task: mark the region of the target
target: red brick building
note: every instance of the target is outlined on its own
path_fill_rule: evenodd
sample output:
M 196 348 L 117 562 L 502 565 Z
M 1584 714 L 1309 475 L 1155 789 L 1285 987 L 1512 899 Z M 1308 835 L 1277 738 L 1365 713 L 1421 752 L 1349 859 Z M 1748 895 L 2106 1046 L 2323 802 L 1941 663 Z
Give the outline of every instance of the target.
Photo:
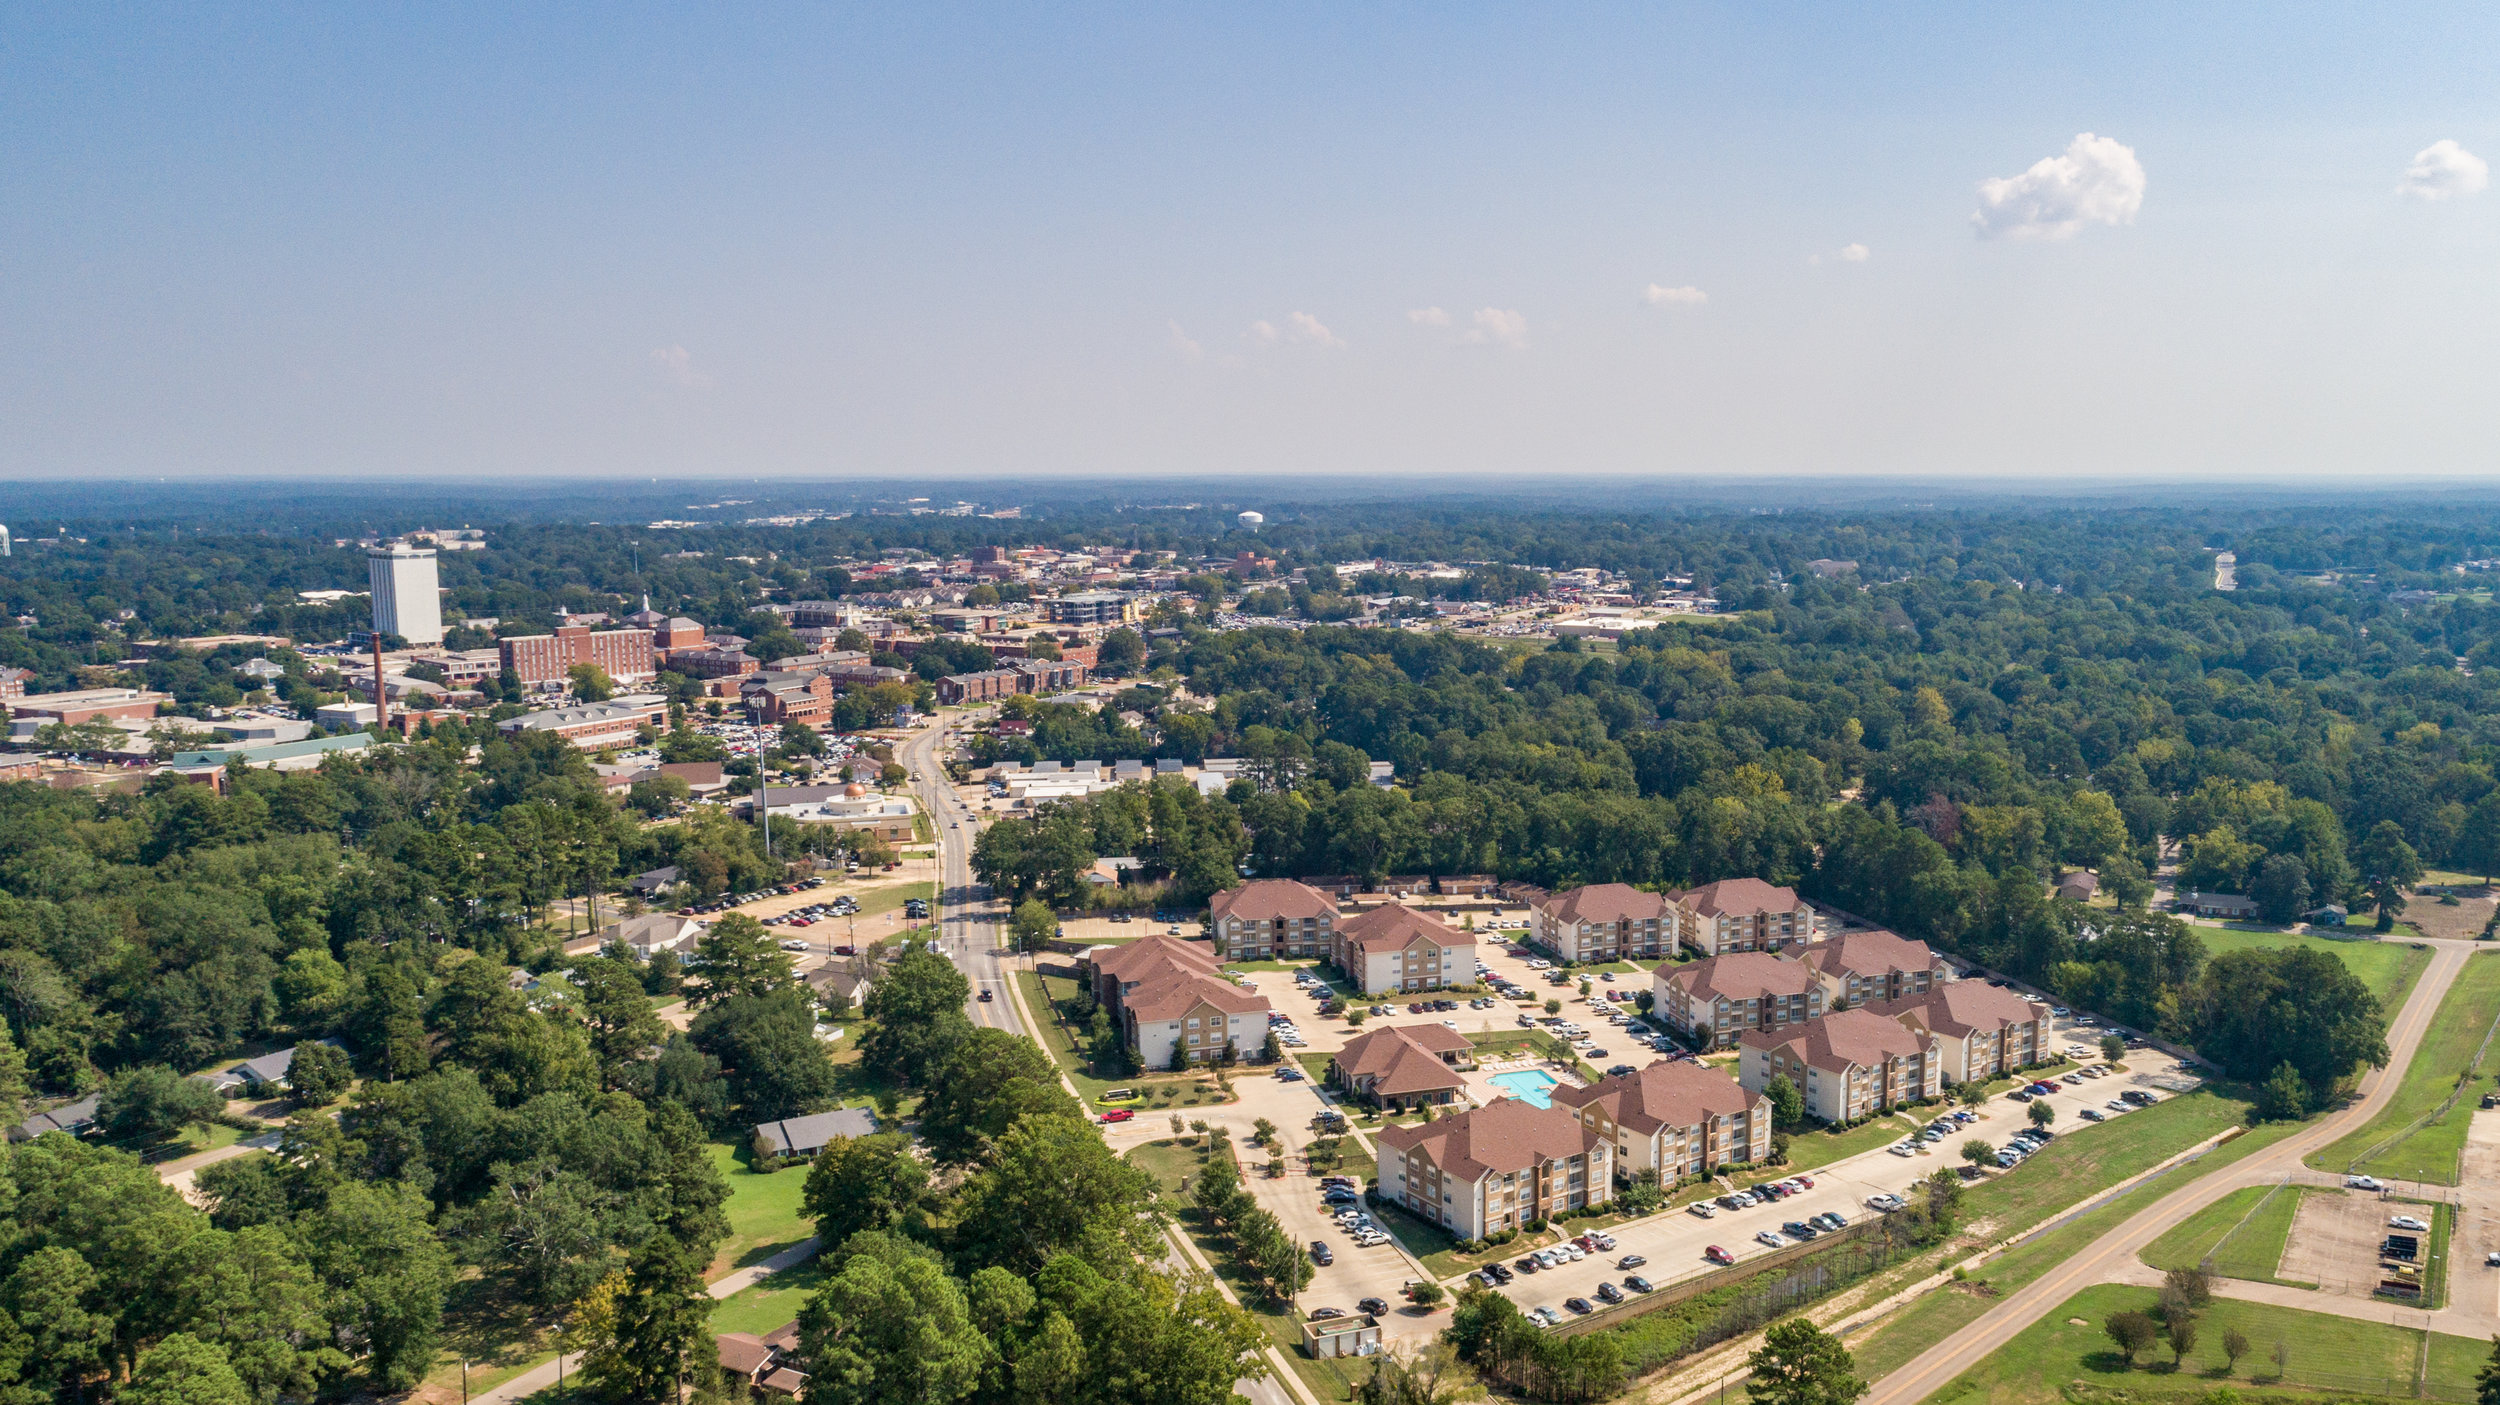
M 618 681 L 646 680 L 657 673 L 651 632 L 640 628 L 597 632 L 581 626 L 565 626 L 550 634 L 506 637 L 499 642 L 502 670 L 525 684 L 562 681 L 575 665 L 594 665 Z

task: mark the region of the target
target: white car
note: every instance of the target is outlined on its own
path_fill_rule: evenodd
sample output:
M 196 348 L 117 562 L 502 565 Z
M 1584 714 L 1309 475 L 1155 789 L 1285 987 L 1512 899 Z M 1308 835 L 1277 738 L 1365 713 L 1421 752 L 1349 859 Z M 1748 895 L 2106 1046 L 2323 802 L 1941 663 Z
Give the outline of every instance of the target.
M 2430 1229 L 2429 1223 L 2422 1219 L 2411 1215 L 2398 1215 L 2391 1218 L 2389 1223 L 2392 1227 L 2409 1231 L 2426 1232 Z
M 1916 1145 L 1910 1142 L 1904 1142 L 1887 1148 L 1891 1154 L 1906 1158 L 1914 1156 L 1916 1152 Z
M 2348 1175 L 2343 1182 L 2345 1188 L 2379 1191 L 2385 1188 L 2383 1184 L 2375 1178 L 2365 1175 Z

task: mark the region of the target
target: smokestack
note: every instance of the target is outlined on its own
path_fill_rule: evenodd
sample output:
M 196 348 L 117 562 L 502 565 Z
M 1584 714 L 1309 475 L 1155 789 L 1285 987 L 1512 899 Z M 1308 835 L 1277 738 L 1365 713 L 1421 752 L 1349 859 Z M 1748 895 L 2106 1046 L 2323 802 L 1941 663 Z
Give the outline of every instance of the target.
M 375 699 L 377 710 L 377 730 L 387 730 L 389 723 L 387 692 L 384 683 L 382 658 L 383 654 L 382 633 L 378 626 L 372 632 L 372 652 L 375 677 Z

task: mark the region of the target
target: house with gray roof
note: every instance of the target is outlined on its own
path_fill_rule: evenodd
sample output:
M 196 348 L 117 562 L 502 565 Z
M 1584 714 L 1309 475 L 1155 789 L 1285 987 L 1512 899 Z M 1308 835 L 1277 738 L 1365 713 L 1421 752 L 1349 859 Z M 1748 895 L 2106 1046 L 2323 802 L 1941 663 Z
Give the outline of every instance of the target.
M 754 1128 L 752 1142 L 757 1158 L 808 1159 L 819 1153 L 828 1142 L 839 1137 L 866 1137 L 880 1130 L 874 1110 L 862 1108 L 841 1110 L 761 1123 Z

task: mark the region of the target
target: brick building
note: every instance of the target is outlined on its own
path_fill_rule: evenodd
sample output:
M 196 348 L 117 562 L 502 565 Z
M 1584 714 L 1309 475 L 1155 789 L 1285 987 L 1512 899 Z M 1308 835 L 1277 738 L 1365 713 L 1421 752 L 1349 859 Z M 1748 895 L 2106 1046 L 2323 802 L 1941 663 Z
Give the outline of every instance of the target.
M 1379 1195 L 1463 1239 L 1473 1239 L 1612 1201 L 1612 1145 L 1568 1111 L 1505 1098 L 1463 1114 L 1410 1126 L 1390 1125 L 1377 1132 Z
M 831 725 L 835 691 L 831 679 L 821 673 L 762 671 L 743 676 L 739 693 L 752 723 L 780 725 L 798 722 L 817 729 Z
M 588 663 L 618 681 L 643 681 L 657 675 L 652 633 L 640 628 L 596 632 L 584 626 L 567 625 L 547 634 L 506 637 L 499 642 L 502 670 L 526 685 L 564 681 L 573 667 Z
M 1589 1086 L 1557 1085 L 1549 1094 L 1554 1105 L 1577 1116 L 1585 1126 L 1617 1147 L 1616 1170 L 1626 1181 L 1643 1170 L 1655 1170 L 1667 1186 L 1684 1176 L 1704 1174 L 1724 1165 L 1761 1163 L 1769 1158 L 1773 1115 L 1768 1098 L 1747 1090 L 1720 1068 L 1662 1060 L 1634 1073 L 1613 1076 Z
M 497 725 L 507 737 L 526 732 L 551 732 L 586 750 L 635 745 L 641 728 L 665 730 L 667 723 L 667 700 L 655 695 L 630 695 L 604 702 L 549 709 L 510 718 Z

